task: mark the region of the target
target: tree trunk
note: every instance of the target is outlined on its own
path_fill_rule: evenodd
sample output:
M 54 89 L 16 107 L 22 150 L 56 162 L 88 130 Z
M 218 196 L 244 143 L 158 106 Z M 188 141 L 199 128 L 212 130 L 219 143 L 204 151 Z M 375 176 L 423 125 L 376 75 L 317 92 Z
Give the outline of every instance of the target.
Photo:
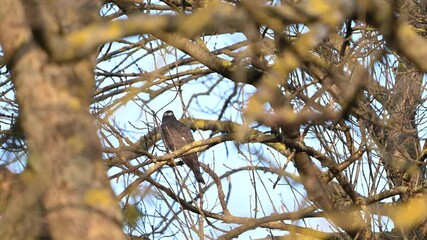
M 3 239 L 33 239 L 37 237 L 48 237 L 54 239 L 124 239 L 119 208 L 110 189 L 105 167 L 102 162 L 101 149 L 93 118 L 88 112 L 94 84 L 93 72 L 95 61 L 95 54 L 79 59 L 62 63 L 51 60 L 46 50 L 45 36 L 60 37 L 87 24 L 96 19 L 98 9 L 93 0 L 79 1 L 22 1 L 3 1 L 0 15 L 0 41 L 4 48 L 20 108 L 20 118 L 29 149 L 28 165 L 20 177 L 23 184 L 23 188 L 14 191 L 7 204 L 0 229 L 0 234 Z

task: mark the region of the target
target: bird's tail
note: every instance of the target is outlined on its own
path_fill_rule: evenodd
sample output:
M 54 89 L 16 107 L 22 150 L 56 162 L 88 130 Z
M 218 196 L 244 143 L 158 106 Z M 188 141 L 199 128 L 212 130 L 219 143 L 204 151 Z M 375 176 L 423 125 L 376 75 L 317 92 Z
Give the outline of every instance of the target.
M 194 174 L 197 182 L 204 184 L 205 184 L 205 182 L 203 178 L 200 170 L 200 166 L 197 161 L 197 164 L 195 164 L 189 165 L 190 168 Z
M 197 182 L 204 184 L 205 184 L 205 182 L 200 171 L 200 163 L 198 162 L 197 155 L 195 154 L 191 154 L 182 157 L 183 162 L 189 167 L 194 174 Z
M 205 184 L 205 182 L 200 171 L 200 170 L 195 171 L 193 170 L 194 173 L 196 178 L 196 181 L 200 183 Z

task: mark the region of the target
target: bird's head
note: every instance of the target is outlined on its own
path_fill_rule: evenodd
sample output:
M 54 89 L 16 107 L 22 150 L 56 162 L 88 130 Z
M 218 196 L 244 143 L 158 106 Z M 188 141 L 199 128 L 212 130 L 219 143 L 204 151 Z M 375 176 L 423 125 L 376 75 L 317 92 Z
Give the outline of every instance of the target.
M 175 119 L 176 121 L 176 117 L 174 115 L 173 111 L 170 110 L 166 111 L 163 115 L 162 122 L 166 120 L 170 120 Z

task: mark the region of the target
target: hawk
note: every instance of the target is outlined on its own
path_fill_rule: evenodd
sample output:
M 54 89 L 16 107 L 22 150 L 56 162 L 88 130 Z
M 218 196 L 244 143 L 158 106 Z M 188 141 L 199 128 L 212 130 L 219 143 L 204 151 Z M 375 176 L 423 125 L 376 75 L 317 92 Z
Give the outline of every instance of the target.
M 168 110 L 163 115 L 162 121 L 161 128 L 162 139 L 166 147 L 170 151 L 175 151 L 181 148 L 185 145 L 195 141 L 192 134 L 190 128 L 185 125 L 177 120 L 172 111 Z M 200 171 L 200 164 L 196 153 L 190 153 L 192 154 L 185 155 L 181 157 L 182 161 L 191 169 L 194 174 L 196 178 L 197 182 L 205 184 L 205 182 Z

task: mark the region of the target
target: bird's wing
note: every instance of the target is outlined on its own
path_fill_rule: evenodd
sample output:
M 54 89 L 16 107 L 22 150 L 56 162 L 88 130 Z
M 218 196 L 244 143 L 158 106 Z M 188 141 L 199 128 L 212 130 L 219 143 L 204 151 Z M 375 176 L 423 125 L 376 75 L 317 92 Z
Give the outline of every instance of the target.
M 161 131 L 162 139 L 167 149 L 171 151 L 174 151 L 180 147 L 176 146 L 178 145 L 174 139 L 174 132 L 173 127 L 162 124 L 161 127 Z
M 178 121 L 171 123 L 165 123 L 161 125 L 162 135 L 163 140 L 166 146 L 169 150 L 174 151 L 181 148 L 185 145 L 194 141 L 194 138 L 190 129 L 185 125 Z
M 183 140 L 187 144 L 195 141 L 193 136 L 190 128 L 184 124 L 180 122 L 178 122 L 177 128 L 179 131 Z

